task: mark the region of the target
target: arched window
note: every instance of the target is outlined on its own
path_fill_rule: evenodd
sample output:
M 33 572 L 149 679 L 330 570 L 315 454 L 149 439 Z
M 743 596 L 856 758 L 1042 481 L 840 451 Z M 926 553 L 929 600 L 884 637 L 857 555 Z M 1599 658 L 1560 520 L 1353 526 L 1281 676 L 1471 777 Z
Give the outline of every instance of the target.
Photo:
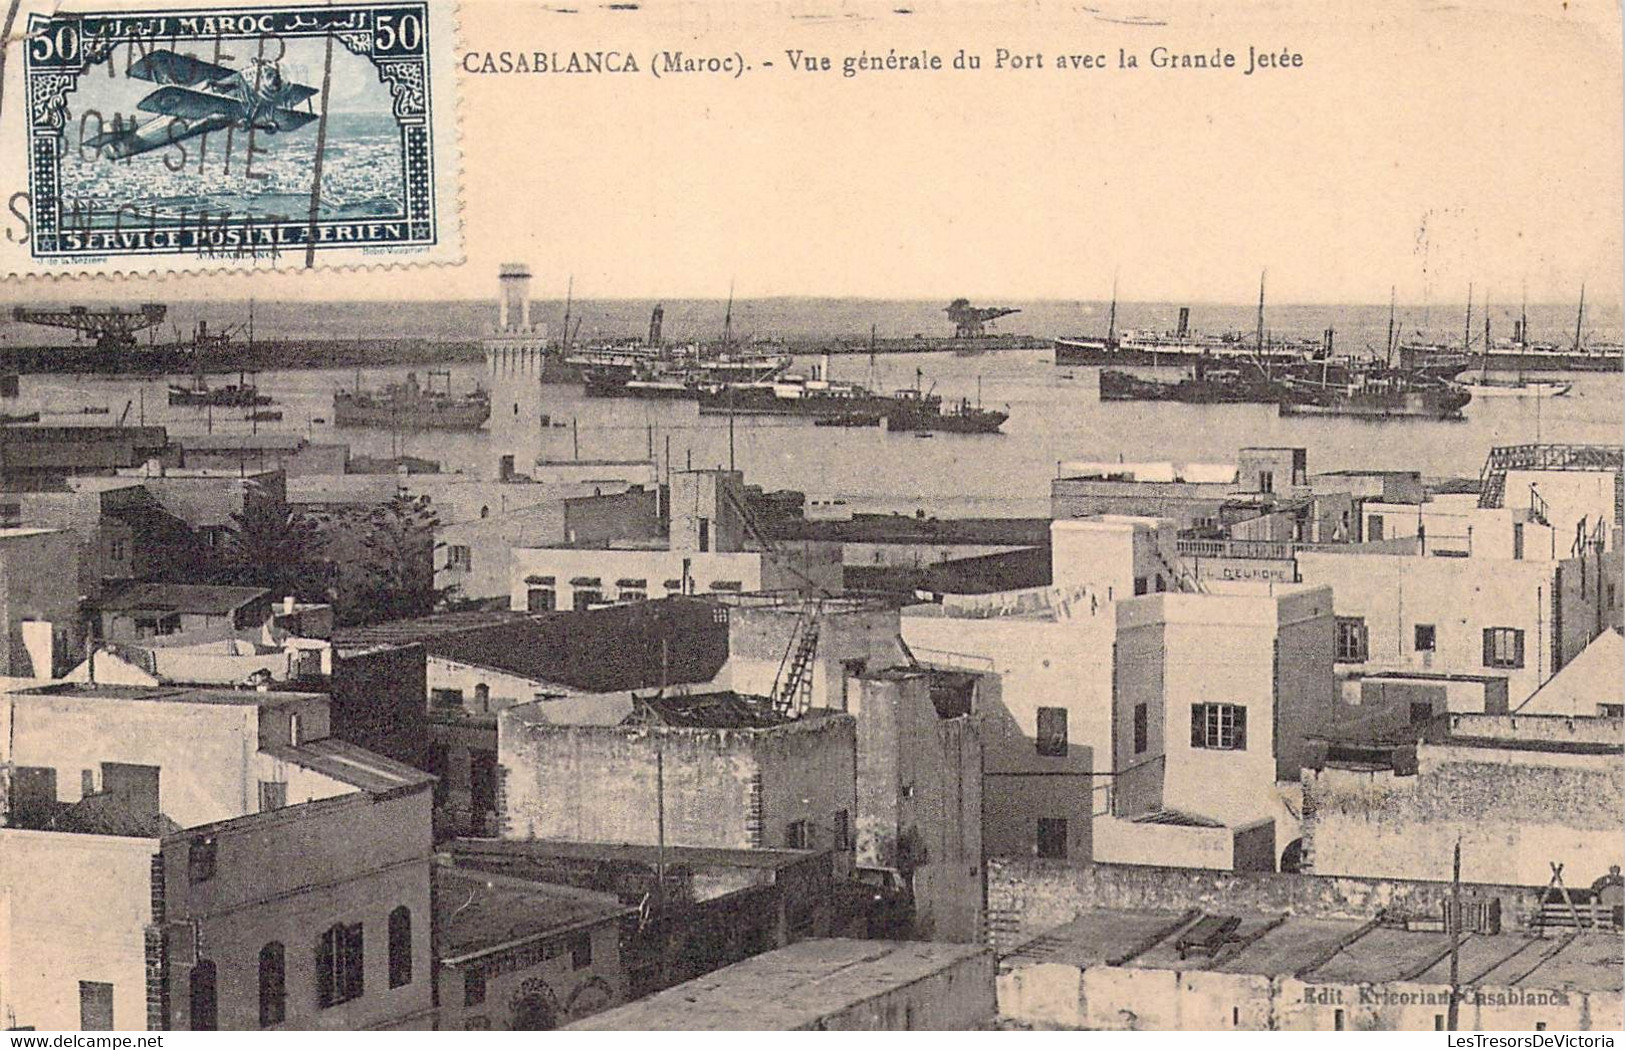
M 259 1023 L 262 1028 L 283 1022 L 286 1014 L 285 950 L 282 943 L 273 941 L 266 944 L 259 953 L 258 966 L 259 998 Z
M 474 692 L 475 706 L 477 712 L 484 713 L 489 713 L 489 703 L 490 691 L 488 683 L 477 683 Z
M 412 946 L 411 913 L 405 905 L 393 909 L 388 917 L 389 988 L 395 988 L 409 984 L 412 979 Z
M 196 1031 L 210 1031 L 218 1029 L 218 1007 L 216 966 L 212 961 L 200 960 L 192 968 L 190 974 L 190 1029 Z
M 316 969 L 318 1002 L 321 1007 L 328 1008 L 361 997 L 364 993 L 364 951 L 363 928 L 361 923 L 347 924 L 339 923 L 331 927 L 318 938 L 316 949 Z

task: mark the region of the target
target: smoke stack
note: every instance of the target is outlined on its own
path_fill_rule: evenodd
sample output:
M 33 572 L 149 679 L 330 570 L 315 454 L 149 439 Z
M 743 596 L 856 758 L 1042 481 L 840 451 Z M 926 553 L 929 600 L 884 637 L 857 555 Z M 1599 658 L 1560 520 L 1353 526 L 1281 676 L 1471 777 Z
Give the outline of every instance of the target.
M 531 275 L 525 264 L 503 264 L 499 271 L 500 296 L 499 301 L 499 329 L 506 331 L 516 331 L 525 329 L 529 327 L 528 298 Z
M 651 347 L 659 347 L 662 342 L 663 310 L 663 304 L 657 304 L 651 314 L 648 334 L 647 345 Z
M 1334 341 L 1334 329 L 1329 327 L 1324 330 L 1323 337 L 1323 344 L 1325 355 L 1329 358 L 1332 353 Z
M 1189 330 L 1189 307 L 1181 307 L 1179 311 L 1177 330 L 1177 337 L 1183 339 L 1187 337 Z

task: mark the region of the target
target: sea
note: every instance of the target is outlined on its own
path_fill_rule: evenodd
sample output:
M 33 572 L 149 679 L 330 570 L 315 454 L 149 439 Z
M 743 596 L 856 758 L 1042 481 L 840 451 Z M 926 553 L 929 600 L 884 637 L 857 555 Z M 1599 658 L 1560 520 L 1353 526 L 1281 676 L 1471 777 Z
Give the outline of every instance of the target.
M 694 403 L 586 398 L 579 387 L 495 380 L 475 361 L 447 365 L 453 391 L 492 386 L 493 418 L 481 432 L 460 434 L 336 428 L 331 421 L 334 390 L 396 382 L 425 365 L 268 371 L 250 377 L 284 414 L 282 422 L 253 423 L 242 410 L 170 407 L 166 379 L 24 374 L 19 398 L 0 403 L 0 412 L 40 411 L 44 423 L 141 423 L 166 426 L 173 434 L 279 432 L 350 445 L 353 455 L 408 455 L 438 461 L 444 470 L 491 477 L 498 459 L 651 459 L 674 468 L 734 466 L 765 489 L 794 489 L 853 511 L 936 516 L 1047 516 L 1050 484 L 1066 461 L 1233 463 L 1238 449 L 1250 446 L 1303 447 L 1312 472 L 1352 469 L 1415 470 L 1430 478 L 1477 478 L 1492 446 L 1532 442 L 1621 444 L 1625 381 L 1619 373 L 1569 373 L 1573 390 L 1563 397 L 1476 399 L 1460 421 L 1374 421 L 1278 416 L 1275 406 L 1100 402 L 1097 368 L 1056 366 L 1048 348 L 980 353 L 837 354 L 828 358 L 833 377 L 887 390 L 915 386 L 1010 412 L 1002 433 L 991 435 L 889 433 L 877 428 L 825 428 L 788 418 L 701 416 Z M 256 332 L 267 339 L 374 338 L 476 339 L 494 319 L 494 303 L 258 303 L 254 304 Z M 732 330 L 741 337 L 852 340 L 945 334 L 941 302 L 778 299 L 734 302 Z M 1389 307 L 1280 306 L 1265 315 L 1271 337 L 1317 336 L 1329 326 L 1342 350 L 1385 344 Z M 1043 337 L 1104 331 L 1106 303 L 1016 303 L 1022 312 L 1000 320 L 997 331 Z M 576 301 L 570 307 L 579 342 L 642 334 L 652 303 Z M 727 307 L 721 300 L 675 300 L 664 303 L 667 339 L 705 339 L 720 336 Z M 1461 340 L 1464 314 L 1408 306 L 1399 312 L 1406 337 Z M 1257 306 L 1191 304 L 1191 325 L 1203 331 L 1253 330 Z M 215 329 L 246 317 L 247 303 L 172 303 L 170 321 L 184 330 L 201 317 Z M 1573 339 L 1574 306 L 1529 306 L 1531 337 L 1555 341 Z M 1120 304 L 1118 327 L 1164 329 L 1173 326 L 1180 304 Z M 1587 308 L 1584 339 L 1618 341 L 1620 310 Z M 0 324 L 0 347 L 42 340 L 10 321 Z M 563 302 L 536 302 L 532 316 L 561 330 Z M 1492 313 L 1492 328 L 1510 334 L 1512 310 Z M 802 356 L 799 368 L 821 364 L 818 356 Z

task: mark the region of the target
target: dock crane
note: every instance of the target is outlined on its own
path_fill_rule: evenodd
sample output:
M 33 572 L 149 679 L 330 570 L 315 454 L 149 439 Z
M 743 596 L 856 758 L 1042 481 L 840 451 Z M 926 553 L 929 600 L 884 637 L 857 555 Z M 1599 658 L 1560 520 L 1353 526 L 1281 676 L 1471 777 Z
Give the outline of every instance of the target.
M 135 308 L 113 307 L 97 310 L 82 306 L 54 308 L 15 307 L 11 313 L 14 321 L 74 331 L 76 343 L 88 337 L 94 339 L 97 350 L 108 355 L 137 347 L 136 333 L 160 325 L 167 315 L 167 305 L 148 303 Z
M 1004 307 L 975 307 L 967 299 L 958 298 L 943 310 L 955 325 L 955 338 L 964 339 L 982 338 L 988 335 L 987 326 L 998 319 L 1020 312 L 1020 309 Z

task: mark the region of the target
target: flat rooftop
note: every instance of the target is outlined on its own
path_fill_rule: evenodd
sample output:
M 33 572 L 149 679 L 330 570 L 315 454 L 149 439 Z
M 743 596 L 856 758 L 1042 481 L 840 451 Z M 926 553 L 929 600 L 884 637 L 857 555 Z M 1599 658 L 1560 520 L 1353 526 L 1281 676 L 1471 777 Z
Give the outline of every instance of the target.
M 457 964 L 533 941 L 601 924 L 637 912 L 611 895 L 562 885 L 533 882 L 504 875 L 460 869 L 442 862 L 434 868 L 436 924 L 439 962 Z
M 79 699 L 266 707 L 326 698 L 325 694 L 305 692 L 199 687 L 114 685 L 89 683 L 48 682 L 16 690 L 13 695 L 55 696 Z
M 1447 933 L 1341 920 L 1258 914 L 1231 914 L 1240 921 L 1228 944 L 1210 955 L 1191 951 L 1179 958 L 1178 937 L 1200 917 L 1196 912 L 1096 908 L 1021 945 L 1000 959 L 1001 972 L 1051 962 L 1086 968 L 1103 965 L 1182 971 L 1209 971 L 1277 977 L 1291 975 L 1312 983 L 1375 984 L 1390 982 L 1448 983 L 1448 955 L 1451 938 Z M 1493 935 L 1467 934 L 1461 941 L 1461 973 L 1464 984 L 1488 987 L 1512 986 L 1548 990 L 1621 991 L 1625 986 L 1620 960 L 1625 940 L 1619 933 L 1585 932 L 1569 938 L 1545 938 L 1511 932 Z
M 443 846 L 460 860 L 477 861 L 487 859 L 495 861 L 532 858 L 614 862 L 654 866 L 662 862 L 670 867 L 724 867 L 777 870 L 802 863 L 819 852 L 776 848 L 750 849 L 667 846 L 663 851 L 657 846 L 626 844 L 610 844 L 548 840 L 505 840 L 460 838 Z
M 928 942 L 898 942 L 832 939 L 803 941 L 751 958 L 629 1004 L 593 1016 L 566 1027 L 572 1030 L 788 1031 L 813 1027 L 820 1019 L 941 972 L 988 951 L 982 946 Z

